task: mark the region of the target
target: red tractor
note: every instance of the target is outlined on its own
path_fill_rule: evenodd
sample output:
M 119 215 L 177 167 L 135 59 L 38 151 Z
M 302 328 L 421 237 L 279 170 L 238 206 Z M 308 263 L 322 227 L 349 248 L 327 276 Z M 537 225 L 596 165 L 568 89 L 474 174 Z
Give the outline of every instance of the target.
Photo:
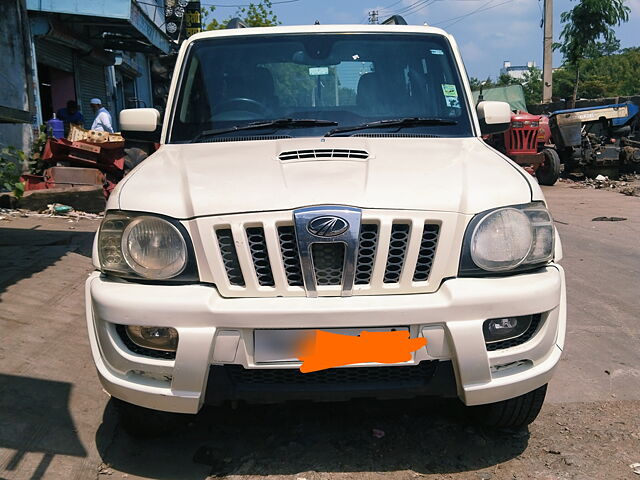
M 510 104 L 512 112 L 510 128 L 503 134 L 495 134 L 485 138 L 486 142 L 509 157 L 531 174 L 536 176 L 540 185 L 554 185 L 559 176 L 561 160 L 551 139 L 551 132 L 549 124 L 549 117 L 542 115 L 533 115 L 526 112 L 526 103 L 523 89 L 521 85 L 511 85 L 509 86 L 485 89 L 481 86 L 480 90 L 474 93 L 474 99 L 478 101 L 485 100 L 505 101 Z
M 542 115 L 533 115 L 520 110 L 512 114 L 510 128 L 503 134 L 492 135 L 487 141 L 492 146 L 508 156 L 515 162 L 522 166 L 529 173 L 536 176 L 541 185 L 554 185 L 559 176 L 561 162 L 558 154 L 551 143 L 551 132 L 549 126 L 549 117 Z

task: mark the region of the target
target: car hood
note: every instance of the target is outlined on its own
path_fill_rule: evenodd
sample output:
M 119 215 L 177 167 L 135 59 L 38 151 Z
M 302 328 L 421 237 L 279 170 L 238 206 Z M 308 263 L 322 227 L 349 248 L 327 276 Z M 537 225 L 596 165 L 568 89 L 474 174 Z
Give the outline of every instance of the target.
M 346 205 L 364 208 L 446 211 L 472 214 L 498 206 L 528 203 L 536 193 L 530 178 L 515 164 L 486 145 L 478 138 L 384 138 L 338 137 L 334 138 L 298 138 L 279 140 L 261 140 L 171 145 L 164 145 L 127 176 L 114 191 L 107 208 L 158 213 L 181 219 L 211 215 L 272 210 L 285 210 L 314 205 Z M 316 158 L 296 160 L 280 160 L 279 155 L 287 150 L 343 149 L 367 151 L 369 158 Z

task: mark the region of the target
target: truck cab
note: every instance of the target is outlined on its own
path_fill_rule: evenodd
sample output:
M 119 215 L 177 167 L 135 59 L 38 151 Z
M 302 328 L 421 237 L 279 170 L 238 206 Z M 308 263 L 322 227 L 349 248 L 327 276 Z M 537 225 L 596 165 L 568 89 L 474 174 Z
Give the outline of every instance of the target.
M 566 306 L 561 244 L 537 182 L 508 158 L 485 144 L 481 135 L 506 131 L 511 114 L 507 103 L 483 101 L 475 107 L 456 41 L 443 30 L 424 26 L 380 25 L 315 25 L 311 26 L 233 29 L 196 34 L 181 46 L 163 121 L 154 109 L 124 110 L 119 119 L 125 134 L 154 136 L 161 147 L 123 179 L 111 196 L 93 247 L 95 271 L 86 282 L 88 332 L 100 381 L 119 407 L 126 430 L 137 433 L 158 427 L 158 412 L 195 414 L 205 406 L 230 401 L 267 402 L 432 395 L 462 400 L 482 422 L 495 426 L 524 426 L 536 417 L 565 342 Z M 322 332 L 351 337 L 390 333 L 422 341 L 402 358 L 390 360 L 385 348 L 337 367 L 306 374 L 296 346 L 303 336 Z

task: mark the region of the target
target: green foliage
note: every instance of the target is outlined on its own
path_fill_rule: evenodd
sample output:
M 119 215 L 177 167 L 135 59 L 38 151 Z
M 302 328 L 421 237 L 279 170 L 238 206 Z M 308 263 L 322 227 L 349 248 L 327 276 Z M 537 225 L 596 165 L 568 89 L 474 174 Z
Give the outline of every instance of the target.
M 626 48 L 620 53 L 611 55 L 585 59 L 580 63 L 580 76 L 581 80 L 577 92 L 577 98 L 593 98 L 636 95 L 640 93 L 640 47 Z M 573 95 L 574 83 L 576 72 L 573 66 L 568 65 L 563 68 L 555 71 L 553 78 L 553 97 L 569 98 Z
M 580 62 L 580 76 L 581 80 L 577 92 L 577 98 L 595 98 L 640 95 L 640 47 L 623 49 L 620 53 L 592 58 L 586 58 Z M 527 105 L 540 103 L 542 99 L 542 71 L 534 66 L 526 72 L 522 80 L 511 79 L 509 84 L 520 83 L 523 87 Z M 568 65 L 553 72 L 553 97 L 568 99 L 573 96 L 576 74 L 575 67 Z M 484 88 L 489 88 L 506 85 L 507 79 L 502 79 L 495 82 L 490 78 L 486 78 Z M 472 77 L 470 81 L 472 90 L 479 90 L 481 81 Z
M 9 191 L 14 193 L 15 197 L 19 199 L 24 193 L 25 186 L 20 180 L 21 173 L 20 170 L 20 166 L 24 163 L 26 156 L 22 151 L 12 146 L 4 147 L 0 152 L 0 186 Z
M 258 3 L 251 2 L 248 7 L 238 8 L 233 16 L 221 21 L 215 18 L 206 24 L 206 30 L 212 30 L 225 29 L 229 21 L 235 17 L 239 18 L 250 27 L 262 27 L 275 26 L 281 23 L 273 12 L 271 0 L 259 0 Z M 212 6 L 208 11 L 205 7 L 203 10 L 203 17 L 210 15 L 214 15 L 216 7 Z
M 41 125 L 39 129 L 38 135 L 34 138 L 31 151 L 29 158 L 29 169 L 32 174 L 38 175 L 42 175 L 45 168 L 47 168 L 46 164 L 42 160 L 42 156 L 47 140 L 50 137 L 47 125 Z
M 570 10 L 561 14 L 561 21 L 564 25 L 560 35 L 561 43 L 554 43 L 554 48 L 563 53 L 566 65 L 573 68 L 575 75 L 575 79 L 573 87 L 573 99 L 574 105 L 578 92 L 582 63 L 585 59 L 616 51 L 619 47 L 613 27 L 628 21 L 630 10 L 625 4 L 625 0 L 579 0 L 577 4 Z
M 484 89 L 499 87 L 503 87 L 511 85 L 522 85 L 525 97 L 526 104 L 529 105 L 540 102 L 542 98 L 542 71 L 536 67 L 531 67 L 528 72 L 524 73 L 523 79 L 517 79 L 505 74 L 501 74 L 497 81 L 494 82 L 489 76 L 485 81 L 481 81 L 472 76 L 469 80 L 473 91 L 479 90 L 482 83 Z
M 527 105 L 539 103 L 542 101 L 543 93 L 543 87 L 542 70 L 536 67 L 530 67 L 528 72 L 524 72 L 522 84 Z
M 274 81 L 274 87 L 278 94 L 281 105 L 293 107 L 308 105 L 310 96 L 314 86 L 313 78 L 309 76 L 308 67 L 303 65 L 289 64 L 274 64 L 263 65 L 270 71 Z

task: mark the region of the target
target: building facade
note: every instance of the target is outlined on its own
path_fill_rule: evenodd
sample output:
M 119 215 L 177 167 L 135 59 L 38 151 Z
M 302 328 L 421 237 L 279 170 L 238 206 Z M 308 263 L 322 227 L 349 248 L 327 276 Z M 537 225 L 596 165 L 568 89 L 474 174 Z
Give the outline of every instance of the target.
M 507 75 L 515 79 L 523 80 L 525 73 L 528 73 L 530 69 L 536 67 L 536 63 L 534 61 L 530 61 L 525 65 L 512 65 L 510 61 L 503 61 L 503 67 L 500 71 L 500 75 Z
M 52 118 L 53 114 L 66 105 L 68 100 L 76 100 L 84 117 L 84 128 L 90 128 L 94 116 L 90 106 L 91 98 L 97 97 L 112 114 L 114 126 L 117 130 L 117 114 L 121 109 L 142 106 L 153 106 L 150 66 L 150 57 L 168 53 L 173 45 L 164 32 L 164 0 L 148 0 L 139 3 L 135 0 L 111 0 L 107 2 L 89 2 L 82 0 L 25 0 L 29 13 L 36 81 L 38 90 L 35 103 L 36 123 L 41 124 Z

